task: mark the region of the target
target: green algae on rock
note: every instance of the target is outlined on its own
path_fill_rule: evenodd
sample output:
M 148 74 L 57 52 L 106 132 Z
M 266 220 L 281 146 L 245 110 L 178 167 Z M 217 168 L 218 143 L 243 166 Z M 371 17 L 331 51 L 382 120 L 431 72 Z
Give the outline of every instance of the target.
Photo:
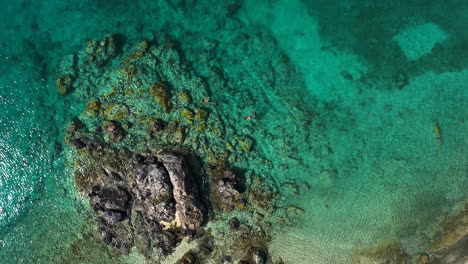
M 161 106 L 165 112 L 169 112 L 171 110 L 172 106 L 171 102 L 170 101 L 171 96 L 169 91 L 163 83 L 156 83 L 152 85 L 150 89 L 150 93 Z
M 68 75 L 64 75 L 59 77 L 56 82 L 57 91 L 59 94 L 60 95 L 64 96 L 71 92 L 73 88 L 72 85 L 72 77 Z
M 177 96 L 178 102 L 181 106 L 187 106 L 191 104 L 192 102 L 191 96 L 189 91 L 187 90 L 183 90 L 179 92 Z

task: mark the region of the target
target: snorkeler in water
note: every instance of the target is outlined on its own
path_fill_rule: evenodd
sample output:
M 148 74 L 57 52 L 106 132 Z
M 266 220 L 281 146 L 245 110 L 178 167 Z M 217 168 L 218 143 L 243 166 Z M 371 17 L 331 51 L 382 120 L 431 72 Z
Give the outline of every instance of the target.
M 244 118 L 246 120 L 251 120 L 255 118 L 256 116 L 256 112 L 254 112 L 256 111 L 252 112 L 252 114 Z
M 202 102 L 205 103 L 214 105 L 218 104 L 216 102 L 212 102 L 210 101 L 210 97 L 207 97 L 203 99 Z

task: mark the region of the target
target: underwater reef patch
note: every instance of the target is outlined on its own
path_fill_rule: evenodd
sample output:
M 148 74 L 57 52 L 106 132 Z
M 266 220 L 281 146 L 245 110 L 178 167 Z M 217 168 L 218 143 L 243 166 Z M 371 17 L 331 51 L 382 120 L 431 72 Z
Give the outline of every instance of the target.
M 72 89 L 64 99 L 82 102 L 87 107 L 71 121 L 66 131 L 65 140 L 70 147 L 69 163 L 73 171 L 76 189 L 87 199 L 94 213 L 102 241 L 111 246 L 120 254 L 129 254 L 134 248 L 151 263 L 158 263 L 173 253 L 186 240 L 191 246 L 178 263 L 205 263 L 209 261 L 219 263 L 274 263 L 268 253 L 269 230 L 276 224 L 284 221 L 290 208 L 280 206 L 277 199 L 278 192 L 275 183 L 246 168 L 244 161 L 261 158 L 255 147 L 255 140 L 246 134 L 227 128 L 214 104 L 203 104 L 203 99 L 208 97 L 208 89 L 203 80 L 190 69 L 190 64 L 181 60 L 180 52 L 169 43 L 163 42 L 159 45 L 145 41 L 126 51 L 117 46 L 111 35 L 100 41 L 90 41 L 87 48 L 72 55 L 76 63 L 69 63 L 69 55 L 59 67 L 59 75 L 74 80 Z M 300 208 L 294 208 L 296 212 L 303 213 Z

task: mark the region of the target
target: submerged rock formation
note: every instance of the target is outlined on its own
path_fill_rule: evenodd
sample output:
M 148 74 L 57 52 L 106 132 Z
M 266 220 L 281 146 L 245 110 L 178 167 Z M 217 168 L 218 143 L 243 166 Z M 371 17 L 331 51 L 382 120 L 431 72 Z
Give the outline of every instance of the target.
M 247 189 L 234 171 L 232 162 L 259 158 L 253 140 L 247 135 L 238 135 L 226 126 L 218 112 L 192 103 L 206 97 L 207 89 L 199 77 L 181 62 L 178 52 L 170 45 L 151 45 L 145 41 L 137 45 L 128 56 L 120 56 L 121 49 L 113 36 L 100 41 L 90 41 L 86 50 L 73 55 L 73 64 L 67 59 L 60 68 L 60 75 L 69 74 L 74 81 L 73 93 L 67 95 L 66 100 L 83 100 L 88 103 L 82 114 L 72 120 L 65 136 L 65 141 L 74 149 L 70 158 L 75 174 L 75 185 L 80 192 L 86 195 L 96 216 L 102 240 L 122 254 L 128 254 L 133 247 L 150 262 L 159 263 L 160 259 L 168 258 L 183 242 L 191 245 L 179 263 L 228 263 L 232 262 L 253 263 L 268 263 L 267 231 L 273 224 L 266 217 L 279 212 L 272 202 L 276 195 L 270 182 L 259 178 L 251 172 L 247 176 L 252 183 Z

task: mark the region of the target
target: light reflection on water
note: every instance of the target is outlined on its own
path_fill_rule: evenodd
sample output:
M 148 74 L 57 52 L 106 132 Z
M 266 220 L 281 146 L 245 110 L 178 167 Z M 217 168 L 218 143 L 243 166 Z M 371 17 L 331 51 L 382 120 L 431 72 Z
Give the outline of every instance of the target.
M 44 114 L 44 109 L 38 108 L 37 100 L 40 90 L 28 84 L 28 81 L 16 80 L 0 80 L 3 83 L 14 83 L 11 85 L 0 86 L 0 191 L 0 228 L 11 222 L 33 203 L 31 201 L 38 197 L 37 188 L 45 171 L 45 159 L 41 144 L 46 138 L 40 138 L 41 124 L 45 119 L 40 117 Z

